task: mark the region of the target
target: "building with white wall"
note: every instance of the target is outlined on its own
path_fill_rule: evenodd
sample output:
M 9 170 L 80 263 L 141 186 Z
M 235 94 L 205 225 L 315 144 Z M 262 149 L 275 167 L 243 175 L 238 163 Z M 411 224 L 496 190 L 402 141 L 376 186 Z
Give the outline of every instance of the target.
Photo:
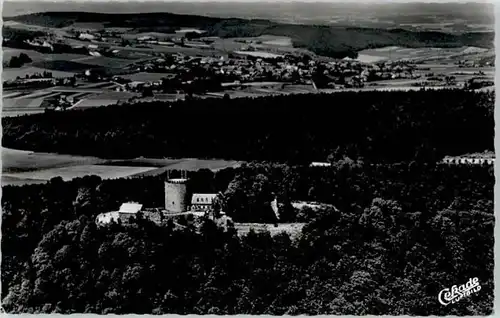
M 142 204 L 132 202 L 128 202 L 121 205 L 118 211 L 114 211 L 100 214 L 96 217 L 96 224 L 108 224 L 114 221 L 115 222 L 121 221 L 122 222 L 128 222 L 131 218 L 136 216 L 138 212 L 142 211 Z

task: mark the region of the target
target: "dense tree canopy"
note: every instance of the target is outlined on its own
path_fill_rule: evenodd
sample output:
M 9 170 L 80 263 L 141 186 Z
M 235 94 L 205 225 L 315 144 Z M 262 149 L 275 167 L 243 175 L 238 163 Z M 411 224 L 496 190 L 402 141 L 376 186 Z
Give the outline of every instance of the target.
M 9 312 L 111 313 L 282 314 L 307 314 L 482 315 L 491 314 L 493 298 L 493 193 L 494 175 L 492 167 L 452 166 L 412 163 L 385 165 L 374 165 L 348 159 L 337 160 L 332 157 L 333 167 L 325 168 L 257 163 L 213 173 L 206 170 L 190 173 L 190 187 L 197 192 L 224 191 L 229 200 L 238 194 L 237 205 L 228 204 L 228 214 L 246 221 L 263 217 L 258 208 L 275 194 L 281 202 L 297 200 L 316 200 L 333 204 L 339 209 L 325 208 L 305 216 L 306 225 L 301 236 L 292 241 L 287 235 L 250 234 L 239 238 L 231 228 L 225 232 L 207 220 L 198 233 L 191 228 L 173 229 L 170 223 L 162 227 L 141 219 L 128 226 L 95 227 L 94 218 L 97 213 L 115 209 L 122 201 L 135 200 L 152 207 L 163 205 L 162 177 L 108 180 L 91 177 L 64 182 L 58 177 L 43 185 L 4 186 L 2 197 L 2 305 Z M 470 277 L 478 277 L 482 288 L 480 292 L 453 305 L 444 307 L 437 302 L 437 295 L 441 289 L 466 281 Z
M 143 103 L 126 106 L 112 106 L 76 111 L 39 114 L 14 118 L 2 118 L 4 146 L 18 149 L 110 157 L 134 157 L 138 156 L 222 158 L 242 160 L 265 160 L 297 162 L 324 161 L 334 151 L 354 159 L 363 157 L 365 161 L 376 162 L 425 161 L 434 162 L 446 155 L 456 155 L 493 149 L 494 125 L 493 111 L 494 103 L 493 94 L 459 90 L 427 91 L 409 92 L 347 92 L 331 94 L 315 94 L 258 98 L 189 100 L 172 103 L 157 102 Z

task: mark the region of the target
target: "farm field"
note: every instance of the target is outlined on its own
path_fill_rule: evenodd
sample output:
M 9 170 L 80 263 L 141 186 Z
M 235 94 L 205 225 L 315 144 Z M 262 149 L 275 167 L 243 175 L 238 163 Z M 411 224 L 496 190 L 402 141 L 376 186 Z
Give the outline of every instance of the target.
M 78 61 L 89 65 L 106 67 L 117 68 L 122 68 L 134 63 L 134 61 L 129 59 L 111 57 L 97 56 L 99 57 L 91 56 L 86 56 L 77 60 Z
M 2 147 L 1 153 L 2 159 L 2 173 L 11 172 L 23 172 L 44 169 L 50 169 L 83 164 L 95 164 L 105 162 L 105 160 L 93 157 L 79 156 L 44 153 L 39 153 L 28 151 L 6 148 Z
M 77 109 L 92 108 L 105 106 L 114 105 L 118 103 L 120 101 L 117 99 L 82 99 L 82 100 L 78 102 L 71 107 L 71 109 Z
M 115 50 L 120 50 L 122 55 L 122 52 L 146 53 L 182 53 L 187 55 L 191 55 L 210 56 L 219 53 L 218 50 L 202 48 L 185 47 L 157 45 L 153 44 L 149 45 L 149 43 L 146 48 L 134 47 L 126 47 L 115 45 L 110 43 L 95 41 L 95 44 L 101 46 L 99 47 Z M 68 39 L 67 42 L 71 45 L 81 45 L 85 46 L 88 45 L 88 42 L 72 39 Z
M 5 47 L 2 50 L 3 54 L 3 58 L 4 62 L 9 60 L 14 56 L 19 56 L 19 54 L 24 53 L 28 55 L 33 61 L 42 60 L 46 59 L 46 54 L 45 54 L 32 50 L 17 49 Z
M 97 175 L 104 179 L 114 178 L 133 177 L 160 175 L 168 170 L 182 170 L 195 171 L 201 169 L 209 169 L 214 171 L 230 167 L 237 167 L 242 162 L 213 159 L 169 159 L 139 158 L 127 160 L 115 159 L 110 160 L 93 157 L 46 153 L 42 153 L 6 148 L 2 148 L 2 185 L 17 185 L 46 182 L 52 178 L 59 176 L 66 180 L 87 175 Z
M 68 181 L 74 178 L 87 176 L 88 175 L 95 175 L 105 179 L 123 178 L 125 177 L 155 169 L 151 167 L 137 167 L 117 166 L 95 165 L 75 165 L 71 166 L 45 169 L 15 173 L 4 173 L 3 176 L 20 179 L 35 180 L 43 180 L 48 181 L 55 176 L 62 177 L 63 180 Z
M 140 97 L 140 94 L 127 92 L 102 91 L 104 92 L 94 94 L 87 96 L 83 99 L 76 103 L 71 109 L 89 108 L 98 107 L 117 104 L 119 102 L 126 102 L 130 99 L 134 97 Z
M 8 60 L 13 56 L 17 56 L 21 53 L 25 53 L 32 59 L 33 63 L 44 61 L 64 60 L 65 61 L 76 61 L 84 59 L 91 56 L 79 54 L 68 54 L 70 53 L 58 54 L 60 53 L 55 54 L 41 53 L 37 51 L 33 50 L 20 49 L 5 47 L 2 49 L 4 62 Z
M 261 51 L 234 51 L 234 53 L 242 55 L 247 55 L 255 57 L 268 58 L 275 58 L 283 56 L 281 55 L 272 53 Z
M 167 78 L 172 76 L 172 74 L 170 73 L 155 73 L 143 72 L 139 72 L 137 73 L 124 75 L 120 75 L 120 77 L 134 81 L 139 81 L 143 82 L 150 81 L 158 81 L 162 79 L 163 78 Z
M 56 60 L 49 60 L 47 61 L 41 61 L 33 63 L 33 66 L 43 68 L 49 70 L 80 73 L 88 69 L 97 68 L 101 68 L 100 66 L 94 65 L 89 64 L 78 61 Z
M 262 44 L 266 45 L 275 46 L 280 46 L 291 47 L 293 46 L 291 38 L 287 37 L 270 36 L 266 37 L 267 36 L 261 36 L 262 42 L 263 40 Z
M 230 161 L 215 159 L 184 159 L 181 161 L 168 166 L 169 169 L 174 170 L 180 170 L 195 171 L 201 169 L 208 169 L 214 171 L 230 167 L 235 167 L 240 165 L 241 163 L 237 161 Z
M 450 59 L 455 59 L 466 56 L 468 59 L 472 56 L 484 57 L 489 55 L 494 51 L 486 49 L 474 47 L 448 48 L 406 48 L 394 46 L 380 48 L 363 50 L 358 52 L 358 60 L 367 63 L 373 63 L 378 61 L 393 60 L 403 60 L 424 61 Z
M 21 111 L 31 109 L 39 109 L 44 99 L 44 97 L 39 97 L 37 98 L 21 98 L 23 99 L 6 98 L 2 100 L 2 111 L 9 110 L 14 110 Z
M 26 66 L 28 67 L 16 68 L 7 68 L 2 70 L 2 80 L 5 81 L 10 80 L 14 80 L 18 77 L 24 77 L 27 75 L 31 75 L 35 73 L 42 73 L 45 71 L 51 72 L 54 78 L 61 77 L 71 77 L 77 73 L 74 72 L 53 70 L 45 68 L 41 68 L 32 66 Z
M 148 36 L 150 37 L 154 37 L 161 41 L 172 37 L 176 37 L 179 35 L 171 33 L 151 32 L 143 32 L 141 33 L 128 33 L 121 35 L 121 38 L 129 40 L 134 40 L 139 38 Z

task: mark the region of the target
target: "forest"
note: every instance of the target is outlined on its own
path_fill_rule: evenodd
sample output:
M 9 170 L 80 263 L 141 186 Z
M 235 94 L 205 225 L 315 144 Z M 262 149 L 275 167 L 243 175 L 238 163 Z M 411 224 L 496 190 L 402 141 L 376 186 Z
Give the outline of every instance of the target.
M 81 12 L 45 12 L 6 18 L 7 21 L 11 20 L 23 23 L 60 28 L 72 25 L 75 22 L 102 22 L 107 27 L 124 27 L 133 28 L 142 32 L 146 30 L 159 32 L 184 27 L 200 28 L 207 31 L 207 36 L 230 37 L 257 37 L 263 35 L 273 35 L 290 37 L 295 47 L 305 48 L 316 54 L 336 58 L 357 57 L 357 52 L 365 49 L 389 46 L 418 47 L 451 47 L 474 46 L 489 48 L 493 48 L 494 32 L 473 32 L 457 34 L 429 31 L 413 31 L 402 29 L 382 29 L 339 26 L 284 24 L 261 19 L 216 18 L 192 15 L 181 15 L 169 13 L 111 14 Z
M 392 163 L 410 161 L 435 162 L 447 155 L 460 155 L 494 149 L 494 93 L 457 90 L 423 90 L 410 92 L 345 92 L 330 94 L 311 94 L 255 98 L 191 99 L 171 103 L 157 101 L 62 112 L 49 112 L 26 116 L 2 118 L 4 147 L 25 150 L 96 156 L 115 159 L 139 157 L 167 157 L 216 158 L 247 161 L 257 160 L 287 162 L 293 164 L 307 164 L 313 161 L 326 161 L 330 155 L 336 158 L 348 157 L 374 163 Z
M 248 314 L 315 314 L 458 315 L 487 315 L 493 313 L 493 253 L 494 237 L 493 186 L 495 181 L 493 167 L 436 165 L 418 162 L 391 164 L 372 164 L 336 155 L 330 157 L 332 167 L 323 168 L 277 163 L 255 162 L 216 172 L 205 170 L 189 173 L 190 187 L 196 192 L 223 191 L 227 198 L 227 213 L 236 221 L 264 221 L 263 204 L 275 195 L 282 206 L 297 200 L 326 202 L 336 207 L 313 212 L 284 208 L 282 222 L 302 221 L 307 223 L 300 236 L 293 240 L 288 236 L 250 233 L 245 236 L 237 236 L 234 229 L 222 230 L 207 219 L 199 232 L 192 228 L 174 229 L 171 223 L 160 226 L 140 218 L 127 226 L 96 227 L 94 220 L 98 213 L 114 210 L 124 201 L 138 201 L 149 207 L 161 207 L 163 203 L 163 176 L 109 180 L 87 177 L 64 182 L 58 177 L 43 185 L 7 186 L 2 187 L 2 307 L 9 313 L 56 313 Z M 436 299 L 440 290 L 466 281 L 470 277 L 479 277 L 481 291 L 451 306 L 441 306 Z

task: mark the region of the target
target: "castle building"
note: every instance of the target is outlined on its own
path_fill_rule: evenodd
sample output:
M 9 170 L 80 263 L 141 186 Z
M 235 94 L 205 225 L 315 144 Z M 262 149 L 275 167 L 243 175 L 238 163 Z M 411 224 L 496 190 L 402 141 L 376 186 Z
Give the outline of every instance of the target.
M 196 193 L 192 194 L 190 200 L 189 199 L 188 179 L 185 174 L 181 175 L 185 177 L 171 179 L 168 174 L 165 183 L 165 209 L 167 213 L 201 212 L 207 212 L 212 211 L 214 201 L 218 194 L 204 193 Z
M 213 205 L 213 203 L 217 195 L 215 194 L 193 194 L 191 200 L 191 211 L 204 211 L 206 212 L 211 210 Z
M 168 213 L 182 213 L 187 211 L 187 178 L 178 178 L 176 179 L 167 179 L 165 182 L 165 208 Z
M 157 209 L 156 212 L 151 212 L 150 209 L 143 210 L 142 204 L 134 203 L 123 203 L 118 211 L 103 213 L 99 214 L 96 219 L 96 223 L 101 224 L 107 224 L 113 221 L 118 222 L 118 220 L 124 222 L 128 222 L 130 218 L 135 216 L 140 211 L 147 217 L 157 216 L 162 214 L 164 216 L 175 216 L 181 214 L 198 214 L 194 212 L 204 212 L 199 215 L 205 215 L 213 211 L 213 205 L 218 194 L 203 193 L 205 194 L 195 193 L 189 198 L 188 180 L 184 173 L 181 178 L 170 178 L 167 174 L 167 179 L 164 183 L 164 187 L 165 205 L 164 209 Z
M 130 202 L 129 203 L 125 203 L 121 205 L 118 211 L 109 212 L 100 214 L 96 217 L 96 224 L 107 224 L 113 222 L 111 221 L 118 222 L 118 220 L 124 222 L 128 222 L 131 217 L 135 217 L 138 212 L 142 210 L 142 204 Z

